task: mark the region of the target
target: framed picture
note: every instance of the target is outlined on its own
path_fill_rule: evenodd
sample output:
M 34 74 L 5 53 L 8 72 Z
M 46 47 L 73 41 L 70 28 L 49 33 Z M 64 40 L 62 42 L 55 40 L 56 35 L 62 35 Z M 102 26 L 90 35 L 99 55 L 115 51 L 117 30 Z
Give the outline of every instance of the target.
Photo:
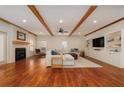
M 17 40 L 21 40 L 26 41 L 26 34 L 22 32 L 18 31 L 17 32 Z

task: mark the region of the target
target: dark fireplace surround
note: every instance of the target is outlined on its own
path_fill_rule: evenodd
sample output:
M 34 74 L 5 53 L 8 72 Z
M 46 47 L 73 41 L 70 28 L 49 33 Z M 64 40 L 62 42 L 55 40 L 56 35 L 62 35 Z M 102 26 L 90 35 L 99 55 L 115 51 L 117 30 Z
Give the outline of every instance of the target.
M 18 61 L 22 59 L 25 59 L 26 57 L 26 48 L 15 48 L 15 60 Z

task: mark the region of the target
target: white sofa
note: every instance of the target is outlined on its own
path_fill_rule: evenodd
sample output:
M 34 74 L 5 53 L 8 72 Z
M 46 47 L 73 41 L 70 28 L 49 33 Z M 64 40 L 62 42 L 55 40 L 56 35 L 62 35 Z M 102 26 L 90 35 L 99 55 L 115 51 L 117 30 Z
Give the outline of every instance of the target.
M 69 54 L 64 54 L 63 57 L 63 61 L 64 59 L 63 64 L 64 65 L 74 65 L 74 57 Z
M 64 54 L 63 57 L 63 65 L 74 65 L 74 59 L 71 55 L 67 54 Z M 51 55 L 51 52 L 49 50 L 46 54 L 46 56 L 45 63 L 46 61 L 46 66 L 51 66 L 51 58 L 54 56 L 61 56 L 59 55 Z M 59 62 L 58 63 L 59 65 Z

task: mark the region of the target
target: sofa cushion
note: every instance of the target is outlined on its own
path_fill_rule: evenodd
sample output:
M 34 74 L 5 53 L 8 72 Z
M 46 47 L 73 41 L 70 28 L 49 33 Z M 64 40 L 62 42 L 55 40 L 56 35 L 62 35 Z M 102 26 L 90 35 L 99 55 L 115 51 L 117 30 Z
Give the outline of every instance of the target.
M 74 56 L 73 58 L 70 54 L 64 54 L 64 60 L 67 61 L 74 60 Z
M 57 55 L 58 54 L 56 50 L 52 50 L 51 53 L 51 55 Z

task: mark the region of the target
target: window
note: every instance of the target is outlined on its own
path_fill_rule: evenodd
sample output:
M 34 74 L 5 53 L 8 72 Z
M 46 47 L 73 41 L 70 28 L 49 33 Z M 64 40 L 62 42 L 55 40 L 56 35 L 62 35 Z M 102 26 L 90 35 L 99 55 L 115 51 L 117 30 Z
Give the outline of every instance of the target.
M 5 46 L 6 46 L 5 44 L 6 40 L 6 36 L 5 33 L 0 32 L 0 45 L 1 43 L 0 48 L 0 63 L 5 61 L 6 54 L 5 56 L 6 52 L 5 54 L 6 51 Z
M 47 41 L 42 41 L 42 47 L 47 47 Z
M 63 49 L 64 48 L 67 48 L 68 44 L 68 42 L 66 41 L 62 41 L 61 45 Z
M 30 39 L 30 51 L 34 51 L 34 43 L 32 39 Z
M 44 53 L 46 52 L 47 46 L 47 41 L 42 41 L 41 52 Z

